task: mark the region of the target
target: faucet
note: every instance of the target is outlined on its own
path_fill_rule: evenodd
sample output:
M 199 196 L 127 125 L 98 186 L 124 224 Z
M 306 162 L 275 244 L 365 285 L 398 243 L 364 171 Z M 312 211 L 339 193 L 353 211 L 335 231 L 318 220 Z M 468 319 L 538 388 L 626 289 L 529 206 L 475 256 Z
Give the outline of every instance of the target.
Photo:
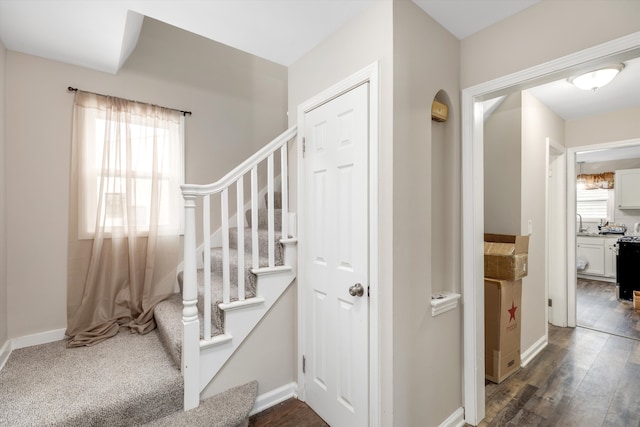
M 579 218 L 579 226 L 578 231 L 579 233 L 586 232 L 588 229 L 588 227 L 583 227 L 582 217 L 581 214 L 578 213 L 576 214 Z

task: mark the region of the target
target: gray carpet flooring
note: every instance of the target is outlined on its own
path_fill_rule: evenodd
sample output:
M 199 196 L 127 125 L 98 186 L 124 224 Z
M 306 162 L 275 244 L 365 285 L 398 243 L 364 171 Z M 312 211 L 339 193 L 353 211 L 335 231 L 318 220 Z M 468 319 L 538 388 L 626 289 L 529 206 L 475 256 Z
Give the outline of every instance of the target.
M 257 380 L 244 385 L 230 389 L 222 393 L 201 402 L 199 407 L 186 412 L 181 411 L 147 424 L 151 427 L 173 427 L 192 426 L 197 427 L 201 426 L 222 427 L 239 427 L 248 425 L 248 415 L 253 408 L 257 396 L 258 388 Z
M 95 346 L 67 349 L 65 340 L 13 351 L 0 373 L 0 426 L 125 426 L 140 425 L 168 415 L 182 409 L 183 395 L 182 378 L 163 348 L 155 331 L 143 336 L 122 329 L 118 335 Z
M 201 426 L 224 427 L 246 426 L 257 395 L 258 383 L 254 381 L 231 389 L 203 401 L 199 407 L 186 412 L 182 411 L 183 399 L 183 378 L 162 346 L 157 329 L 146 335 L 133 334 L 123 327 L 116 336 L 94 346 L 68 349 L 63 341 L 14 350 L 0 372 L 0 426 L 145 426 L 159 427 L 170 426 Z

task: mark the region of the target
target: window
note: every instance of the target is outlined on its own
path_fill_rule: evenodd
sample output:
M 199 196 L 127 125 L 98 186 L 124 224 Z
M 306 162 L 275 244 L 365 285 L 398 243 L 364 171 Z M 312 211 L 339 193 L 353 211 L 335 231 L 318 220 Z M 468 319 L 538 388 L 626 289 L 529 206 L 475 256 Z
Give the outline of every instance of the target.
M 159 233 L 179 233 L 182 227 L 183 204 L 179 186 L 184 182 L 184 166 L 183 119 L 177 112 L 173 118 L 165 119 L 155 115 L 147 116 L 145 107 L 126 112 L 87 108 L 82 111 L 82 132 L 79 171 L 79 236 L 84 239 L 93 237 L 97 224 L 103 227 L 106 234 L 114 233 L 144 235 L 149 233 L 150 224 L 157 224 Z
M 613 190 L 607 189 L 591 189 L 587 190 L 581 189 L 577 189 L 576 194 L 576 212 L 582 216 L 583 221 L 598 221 L 601 219 L 612 218 L 613 216 L 609 206 L 612 204 L 608 201 L 613 198 L 612 194 Z

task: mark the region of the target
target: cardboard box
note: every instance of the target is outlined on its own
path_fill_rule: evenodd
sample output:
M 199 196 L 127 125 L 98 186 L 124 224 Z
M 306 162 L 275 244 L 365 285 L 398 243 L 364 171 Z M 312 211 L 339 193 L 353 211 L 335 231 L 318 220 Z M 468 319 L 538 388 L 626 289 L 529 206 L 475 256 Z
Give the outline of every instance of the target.
M 640 291 L 633 290 L 633 306 L 634 310 L 640 310 Z
M 484 286 L 485 290 L 485 378 L 498 384 L 520 368 L 521 308 L 522 280 L 508 281 L 485 278 Z
M 504 280 L 515 281 L 527 276 L 528 272 L 528 252 L 529 236 L 503 235 L 486 233 L 484 247 L 484 261 L 485 277 L 500 280 Z

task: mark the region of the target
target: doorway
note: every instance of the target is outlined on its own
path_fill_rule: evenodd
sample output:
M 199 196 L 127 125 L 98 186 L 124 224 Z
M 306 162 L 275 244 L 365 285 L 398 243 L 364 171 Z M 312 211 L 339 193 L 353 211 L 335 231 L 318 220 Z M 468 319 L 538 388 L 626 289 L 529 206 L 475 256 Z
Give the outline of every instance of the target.
M 483 164 L 482 109 L 481 101 L 500 95 L 517 88 L 522 89 L 569 76 L 577 67 L 593 67 L 607 63 L 614 57 L 619 60 L 637 57 L 640 46 L 639 38 L 636 34 L 599 45 L 595 47 L 466 89 L 462 90 L 463 204 L 463 269 L 462 273 L 464 302 L 464 393 L 465 419 L 467 423 L 477 425 L 484 417 L 485 412 L 483 327 L 484 317 L 484 299 L 481 290 L 483 286 L 483 239 L 484 217 L 483 194 Z M 567 214 L 567 229 L 573 231 L 574 219 L 569 220 Z M 575 255 L 575 250 L 569 253 L 572 245 L 568 245 L 568 259 Z M 569 176 L 574 172 L 573 167 L 569 171 L 570 162 L 566 170 Z M 570 185 L 566 188 L 569 197 Z M 575 214 L 575 209 L 571 209 L 571 215 Z M 568 295 L 568 300 L 576 294 Z M 569 231 L 566 236 L 570 242 Z M 568 313 L 569 319 L 572 313 Z
M 573 228 L 573 239 L 568 242 L 576 242 L 568 251 L 576 262 L 570 270 L 568 291 L 571 296 L 568 302 L 568 310 L 571 314 L 569 320 L 573 325 L 606 333 L 640 340 L 640 316 L 634 311 L 632 302 L 618 299 L 616 285 L 617 281 L 616 263 L 617 240 L 623 235 L 617 234 L 599 234 L 611 230 L 618 232 L 626 228 L 625 235 L 636 234 L 633 228 L 634 223 L 640 221 L 637 210 L 618 209 L 615 197 L 615 189 L 580 190 L 576 177 L 579 173 L 589 177 L 608 176 L 608 172 L 613 172 L 614 176 L 624 170 L 640 168 L 640 139 L 570 148 L 568 164 L 573 171 L 568 177 L 568 205 L 581 225 Z M 597 204 L 589 194 L 595 191 L 604 194 L 607 199 L 607 208 L 602 207 L 597 215 L 589 215 L 589 210 L 595 210 Z M 577 205 L 585 196 L 588 210 L 578 209 Z M 605 221 L 608 228 L 597 227 Z

